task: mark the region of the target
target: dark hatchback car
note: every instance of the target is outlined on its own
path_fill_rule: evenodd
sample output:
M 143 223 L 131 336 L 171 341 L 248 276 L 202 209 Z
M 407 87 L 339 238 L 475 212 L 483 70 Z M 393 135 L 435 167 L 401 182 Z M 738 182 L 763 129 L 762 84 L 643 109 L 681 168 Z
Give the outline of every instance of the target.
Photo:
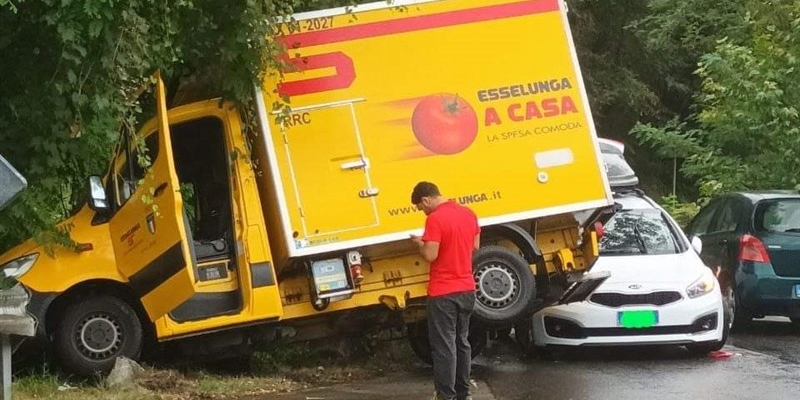
M 711 268 L 719 267 L 719 280 L 730 311 L 734 315 L 733 325 L 740 328 L 755 318 L 771 315 L 788 316 L 795 324 L 800 324 L 800 193 L 787 191 L 783 192 L 737 192 L 716 197 L 696 215 L 685 229 L 687 236 L 698 236 L 702 241 L 701 259 Z

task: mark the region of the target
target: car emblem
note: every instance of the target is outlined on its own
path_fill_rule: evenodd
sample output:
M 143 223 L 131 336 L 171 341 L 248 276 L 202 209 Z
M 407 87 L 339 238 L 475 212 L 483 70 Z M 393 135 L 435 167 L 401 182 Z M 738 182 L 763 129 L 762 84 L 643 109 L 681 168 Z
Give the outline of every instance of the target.
M 632 284 L 634 285 L 629 285 L 628 288 L 631 289 L 635 290 L 637 289 L 641 289 L 642 287 L 641 285 L 637 284 Z

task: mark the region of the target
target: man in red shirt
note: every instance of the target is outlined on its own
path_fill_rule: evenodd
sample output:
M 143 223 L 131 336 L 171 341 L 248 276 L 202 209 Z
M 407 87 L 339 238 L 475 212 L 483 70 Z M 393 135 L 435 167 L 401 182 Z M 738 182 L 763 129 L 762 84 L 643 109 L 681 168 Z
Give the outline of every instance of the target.
M 442 197 L 437 186 L 429 182 L 419 182 L 412 191 L 411 202 L 427 215 L 423 237 L 412 235 L 412 239 L 418 246 L 422 257 L 430 263 L 430 276 L 428 288 L 427 317 L 434 372 L 435 400 L 470 400 L 470 382 L 471 350 L 468 338 L 470 317 L 475 305 L 475 293 L 476 287 L 472 269 L 472 253 L 479 247 L 480 229 L 476 215 L 468 208 Z

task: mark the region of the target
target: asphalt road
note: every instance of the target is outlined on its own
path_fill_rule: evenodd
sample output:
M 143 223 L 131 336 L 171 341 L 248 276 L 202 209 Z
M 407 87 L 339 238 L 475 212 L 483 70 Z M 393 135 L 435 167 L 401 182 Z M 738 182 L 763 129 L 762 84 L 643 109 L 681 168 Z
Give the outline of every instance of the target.
M 723 399 L 757 399 L 782 400 L 797 399 L 800 394 L 800 330 L 787 322 L 757 321 L 747 331 L 733 334 L 724 351 L 728 357 L 694 356 L 680 347 L 595 349 L 568 352 L 555 360 L 516 361 L 506 352 L 488 354 L 476 368 L 476 376 L 487 383 L 496 399 L 509 400 L 537 399 L 580 400 L 688 399 L 697 398 L 706 400 Z
M 595 349 L 568 352 L 553 360 L 530 358 L 520 355 L 513 345 L 496 342 L 482 355 L 475 360 L 473 376 L 476 382 L 474 400 L 679 400 L 695 399 L 710 400 L 722 399 L 795 400 L 800 398 L 800 329 L 783 319 L 772 319 L 765 321 L 756 321 L 747 330 L 733 334 L 724 350 L 724 357 L 690 355 L 684 348 L 632 348 Z M 430 399 L 432 392 L 429 368 L 421 365 L 405 374 L 363 382 L 269 397 L 287 400 L 343 400 L 390 399 L 403 400 Z
M 765 353 L 776 357 L 790 363 L 800 364 L 800 327 L 790 324 L 788 318 L 769 317 L 762 320 L 753 320 L 752 325 L 741 332 L 736 332 L 730 337 L 728 344 L 754 351 Z M 800 372 L 798 372 L 798 379 L 800 379 Z M 800 365 L 796 366 L 800 370 Z

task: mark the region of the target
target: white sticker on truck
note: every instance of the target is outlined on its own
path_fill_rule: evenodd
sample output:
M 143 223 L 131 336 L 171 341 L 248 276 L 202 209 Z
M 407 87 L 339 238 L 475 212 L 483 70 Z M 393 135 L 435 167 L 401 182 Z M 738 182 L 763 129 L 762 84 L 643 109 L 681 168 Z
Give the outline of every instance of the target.
M 558 149 L 535 153 L 534 156 L 537 167 L 541 169 L 554 167 L 568 165 L 574 163 L 574 158 L 572 150 L 569 148 L 561 148 L 563 149 Z

